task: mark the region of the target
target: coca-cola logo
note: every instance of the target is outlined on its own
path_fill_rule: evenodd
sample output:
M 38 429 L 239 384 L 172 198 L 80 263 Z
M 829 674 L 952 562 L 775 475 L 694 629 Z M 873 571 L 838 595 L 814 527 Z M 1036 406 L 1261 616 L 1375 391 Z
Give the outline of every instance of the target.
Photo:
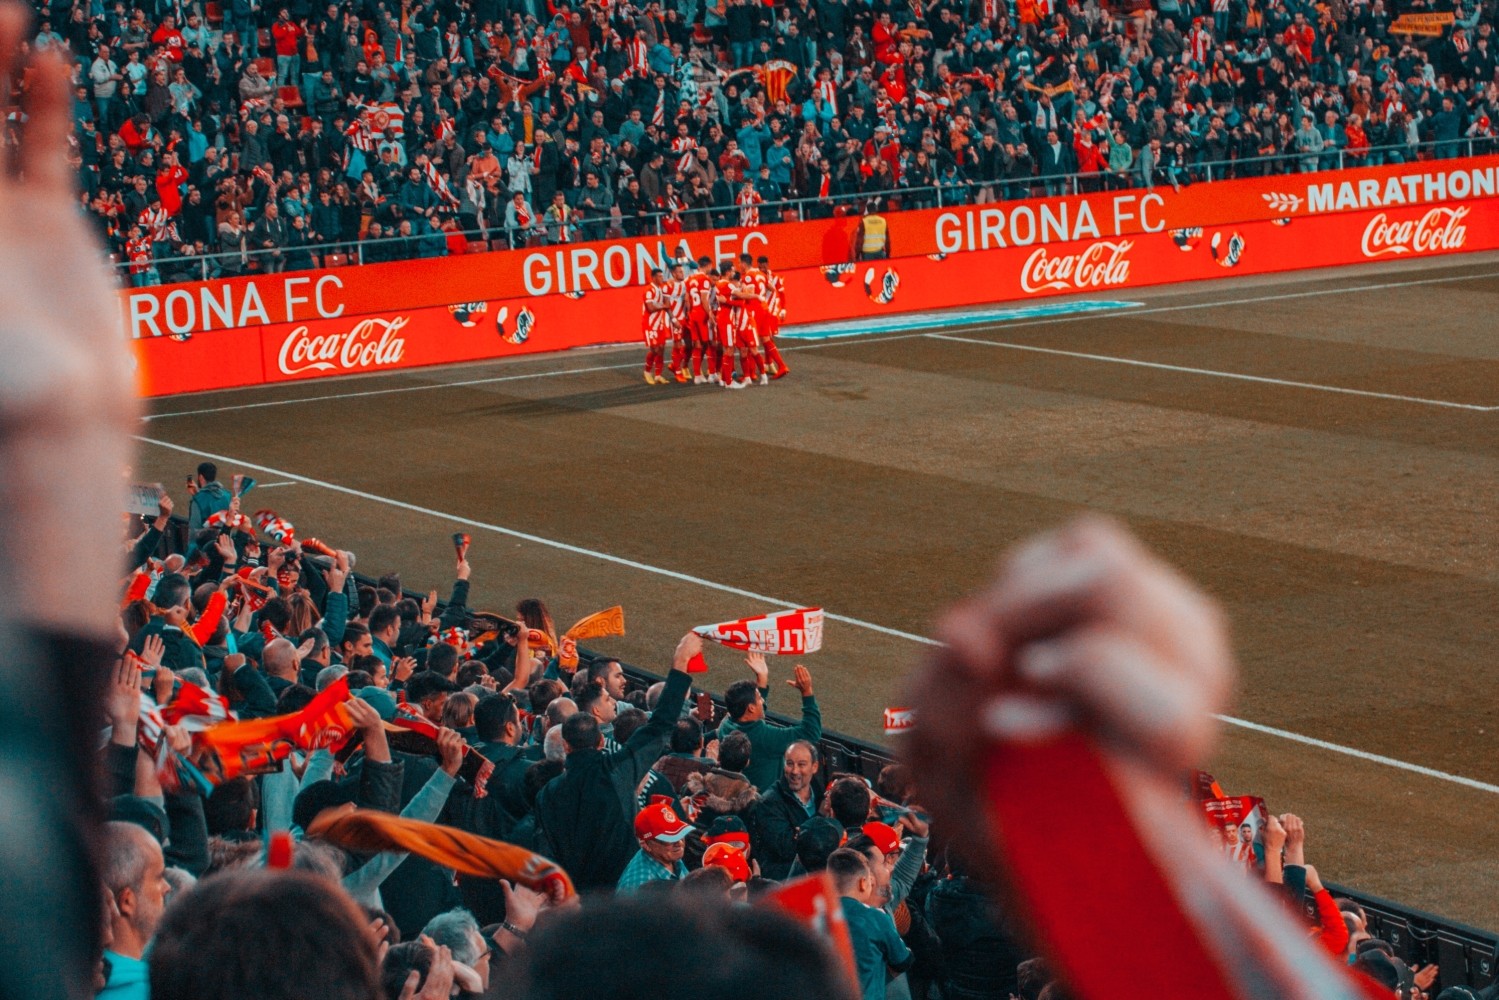
M 391 319 L 369 318 L 360 320 L 350 331 L 314 336 L 305 325 L 297 327 L 288 334 L 278 353 L 278 367 L 283 374 L 294 375 L 310 371 L 357 371 L 400 363 L 404 354 L 405 340 L 397 334 L 409 323 L 409 317 L 400 316 Z
M 1021 288 L 1029 294 L 1044 290 L 1085 289 L 1124 284 L 1128 280 L 1130 263 L 1127 256 L 1134 244 L 1129 240 L 1095 242 L 1081 252 L 1053 257 L 1044 246 L 1035 250 L 1026 261 L 1021 274 Z
M 1461 221 L 1471 212 L 1467 206 L 1454 208 L 1440 207 L 1430 209 L 1422 217 L 1392 220 L 1383 212 L 1376 214 L 1367 225 L 1362 237 L 1361 250 L 1364 256 L 1371 258 L 1387 254 L 1428 253 L 1460 250 L 1465 245 L 1466 228 Z

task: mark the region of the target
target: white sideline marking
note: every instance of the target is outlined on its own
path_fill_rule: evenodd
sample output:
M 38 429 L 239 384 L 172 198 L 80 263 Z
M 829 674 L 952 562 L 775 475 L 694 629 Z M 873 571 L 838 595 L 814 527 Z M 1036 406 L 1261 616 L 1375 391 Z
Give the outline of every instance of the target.
M 1335 752 L 1370 762 L 1453 783 L 1489 793 L 1499 794 L 1499 785 L 1492 784 L 1361 750 L 1332 743 L 1300 734 L 1229 716 L 1215 715 L 1217 719 L 1227 724 L 1252 731 L 1281 738 L 1319 749 Z
M 802 607 L 801 602 L 784 600 L 603 552 L 436 510 L 227 456 L 219 455 L 135 434 L 134 440 L 190 455 L 199 455 L 231 467 L 244 467 L 285 477 L 294 481 L 452 522 L 615 564 L 783 608 Z M 1241 728 L 1482 791 L 1499 794 L 1499 786 L 1264 725 L 1228 716 L 1217 716 L 1221 721 Z M 928 637 L 825 611 L 824 618 L 922 645 L 936 646 L 941 644 Z
M 1304 382 L 1238 373 L 1213 370 L 1134 359 L 1005 342 L 993 341 L 936 333 L 922 335 L 932 339 L 1053 355 L 1191 374 L 1342 394 L 1438 407 L 1484 412 L 1499 410 L 1499 406 L 1478 405 Z
M 374 390 L 337 393 L 317 396 L 255 402 L 194 410 L 164 413 L 144 416 L 143 420 L 148 422 L 173 417 L 191 416 L 312 402 L 317 402 L 476 385 L 541 378 L 565 374 L 577 374 L 640 366 L 638 361 L 627 364 L 590 367 L 518 374 L 452 382 L 433 383 L 410 386 L 390 387 Z
M 801 607 L 801 605 L 649 564 L 492 524 L 373 494 L 353 488 L 226 456 L 222 456 L 168 442 L 135 435 L 134 440 L 187 454 L 199 454 L 230 466 L 249 468 L 289 478 L 299 482 L 421 514 L 447 520 L 460 525 L 493 532 L 578 555 L 586 556 L 769 604 L 788 608 Z M 934 641 L 921 636 L 857 619 L 825 612 L 825 618 L 914 642 L 936 645 Z
M 255 488 L 265 489 L 297 485 L 295 481 L 281 481 L 283 482 L 261 483 L 257 483 Z

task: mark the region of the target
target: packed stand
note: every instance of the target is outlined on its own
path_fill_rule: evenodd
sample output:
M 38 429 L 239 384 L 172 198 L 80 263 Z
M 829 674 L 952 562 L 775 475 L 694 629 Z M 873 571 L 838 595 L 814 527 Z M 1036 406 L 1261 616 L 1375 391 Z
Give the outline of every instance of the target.
M 1499 107 L 1492 5 L 1460 6 L 1435 37 L 1392 34 L 1396 13 L 1384 0 L 1313 5 L 1284 0 L 1160 0 L 1154 10 L 1037 0 L 939 0 L 927 6 L 809 0 L 770 5 L 741 0 L 542 5 L 536 0 L 452 0 L 408 5 L 215 2 L 182 6 L 100 1 L 45 7 L 32 46 L 65 52 L 73 62 L 81 199 L 136 284 L 592 239 L 746 225 L 862 207 L 925 207 L 1116 187 L 1177 186 L 1229 176 L 1326 169 L 1491 151 Z
M 638 950 L 675 922 L 693 924 L 692 955 L 728 947 L 736 959 L 714 956 L 726 985 L 764 976 L 764 996 L 815 995 L 964 1000 L 1069 996 L 1025 943 L 1013 914 L 989 899 L 949 839 L 936 838 L 910 769 L 889 764 L 874 778 L 828 771 L 821 747 L 823 720 L 810 671 L 796 664 L 784 684 L 800 705 L 795 725 L 771 720 L 771 667 L 759 652 L 743 657 L 747 675 L 724 688 L 721 707 L 691 682 L 708 660 L 696 631 L 681 639 L 666 679 L 644 687 L 608 655 L 580 656 L 571 628 L 561 636 L 543 600 L 521 599 L 510 616 L 472 610 L 468 536 L 454 536 L 457 561 L 448 599 L 409 596 L 396 573 L 360 583 L 353 554 L 304 538 L 273 512 L 241 513 L 245 477 L 226 488 L 209 462 L 191 480 L 185 552 L 156 559 L 176 506 L 163 495 L 158 516 L 128 538 L 130 572 L 119 621 L 128 644 L 107 689 L 101 762 L 107 780 L 101 999 L 203 997 L 292 995 L 349 997 L 554 996 L 602 974 L 655 975 Z M 1436 968 L 1410 969 L 1368 931 L 1359 905 L 1331 897 L 1308 858 L 1304 823 L 1291 814 L 1229 823 L 1227 853 L 1255 878 L 1274 884 L 1321 949 L 1408 998 L 1432 989 Z M 853 994 L 812 937 L 757 907 L 783 884 L 824 872 L 832 878 L 848 931 L 857 984 Z M 596 945 L 584 959 L 570 938 L 583 928 Z M 665 965 L 655 994 L 669 995 L 674 968 Z

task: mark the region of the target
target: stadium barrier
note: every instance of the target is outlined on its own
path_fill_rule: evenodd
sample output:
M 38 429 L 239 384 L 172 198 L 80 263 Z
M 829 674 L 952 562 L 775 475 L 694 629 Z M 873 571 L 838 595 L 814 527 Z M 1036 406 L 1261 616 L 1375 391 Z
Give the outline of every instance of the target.
M 861 219 L 857 216 L 529 249 L 122 290 L 121 301 L 143 395 L 153 396 L 462 362 L 639 340 L 640 287 L 652 269 L 684 257 L 768 256 L 785 281 L 789 323 L 799 325 L 1082 293 L 1110 293 L 1143 286 L 1499 249 L 1499 155 L 1336 171 L 1219 181 L 1180 189 L 1130 190 L 890 213 L 888 259 L 860 260 L 853 247 Z

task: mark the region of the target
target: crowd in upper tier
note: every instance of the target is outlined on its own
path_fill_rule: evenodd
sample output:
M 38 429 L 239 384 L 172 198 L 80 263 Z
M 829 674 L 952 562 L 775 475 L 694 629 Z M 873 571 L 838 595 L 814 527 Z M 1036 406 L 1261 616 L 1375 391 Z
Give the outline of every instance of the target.
M 1460 4 L 1421 35 L 1403 34 L 1387 1 L 1158 0 L 1153 9 L 1050 0 L 894 2 L 687 0 L 574 4 L 521 0 L 261 4 L 81 0 L 41 8 L 32 47 L 65 51 L 75 66 L 76 161 L 89 211 L 135 283 L 421 256 L 488 248 L 728 226 L 848 210 L 991 201 L 1105 186 L 1178 186 L 1230 176 L 1455 156 L 1492 149 L 1496 112 L 1494 6 Z

